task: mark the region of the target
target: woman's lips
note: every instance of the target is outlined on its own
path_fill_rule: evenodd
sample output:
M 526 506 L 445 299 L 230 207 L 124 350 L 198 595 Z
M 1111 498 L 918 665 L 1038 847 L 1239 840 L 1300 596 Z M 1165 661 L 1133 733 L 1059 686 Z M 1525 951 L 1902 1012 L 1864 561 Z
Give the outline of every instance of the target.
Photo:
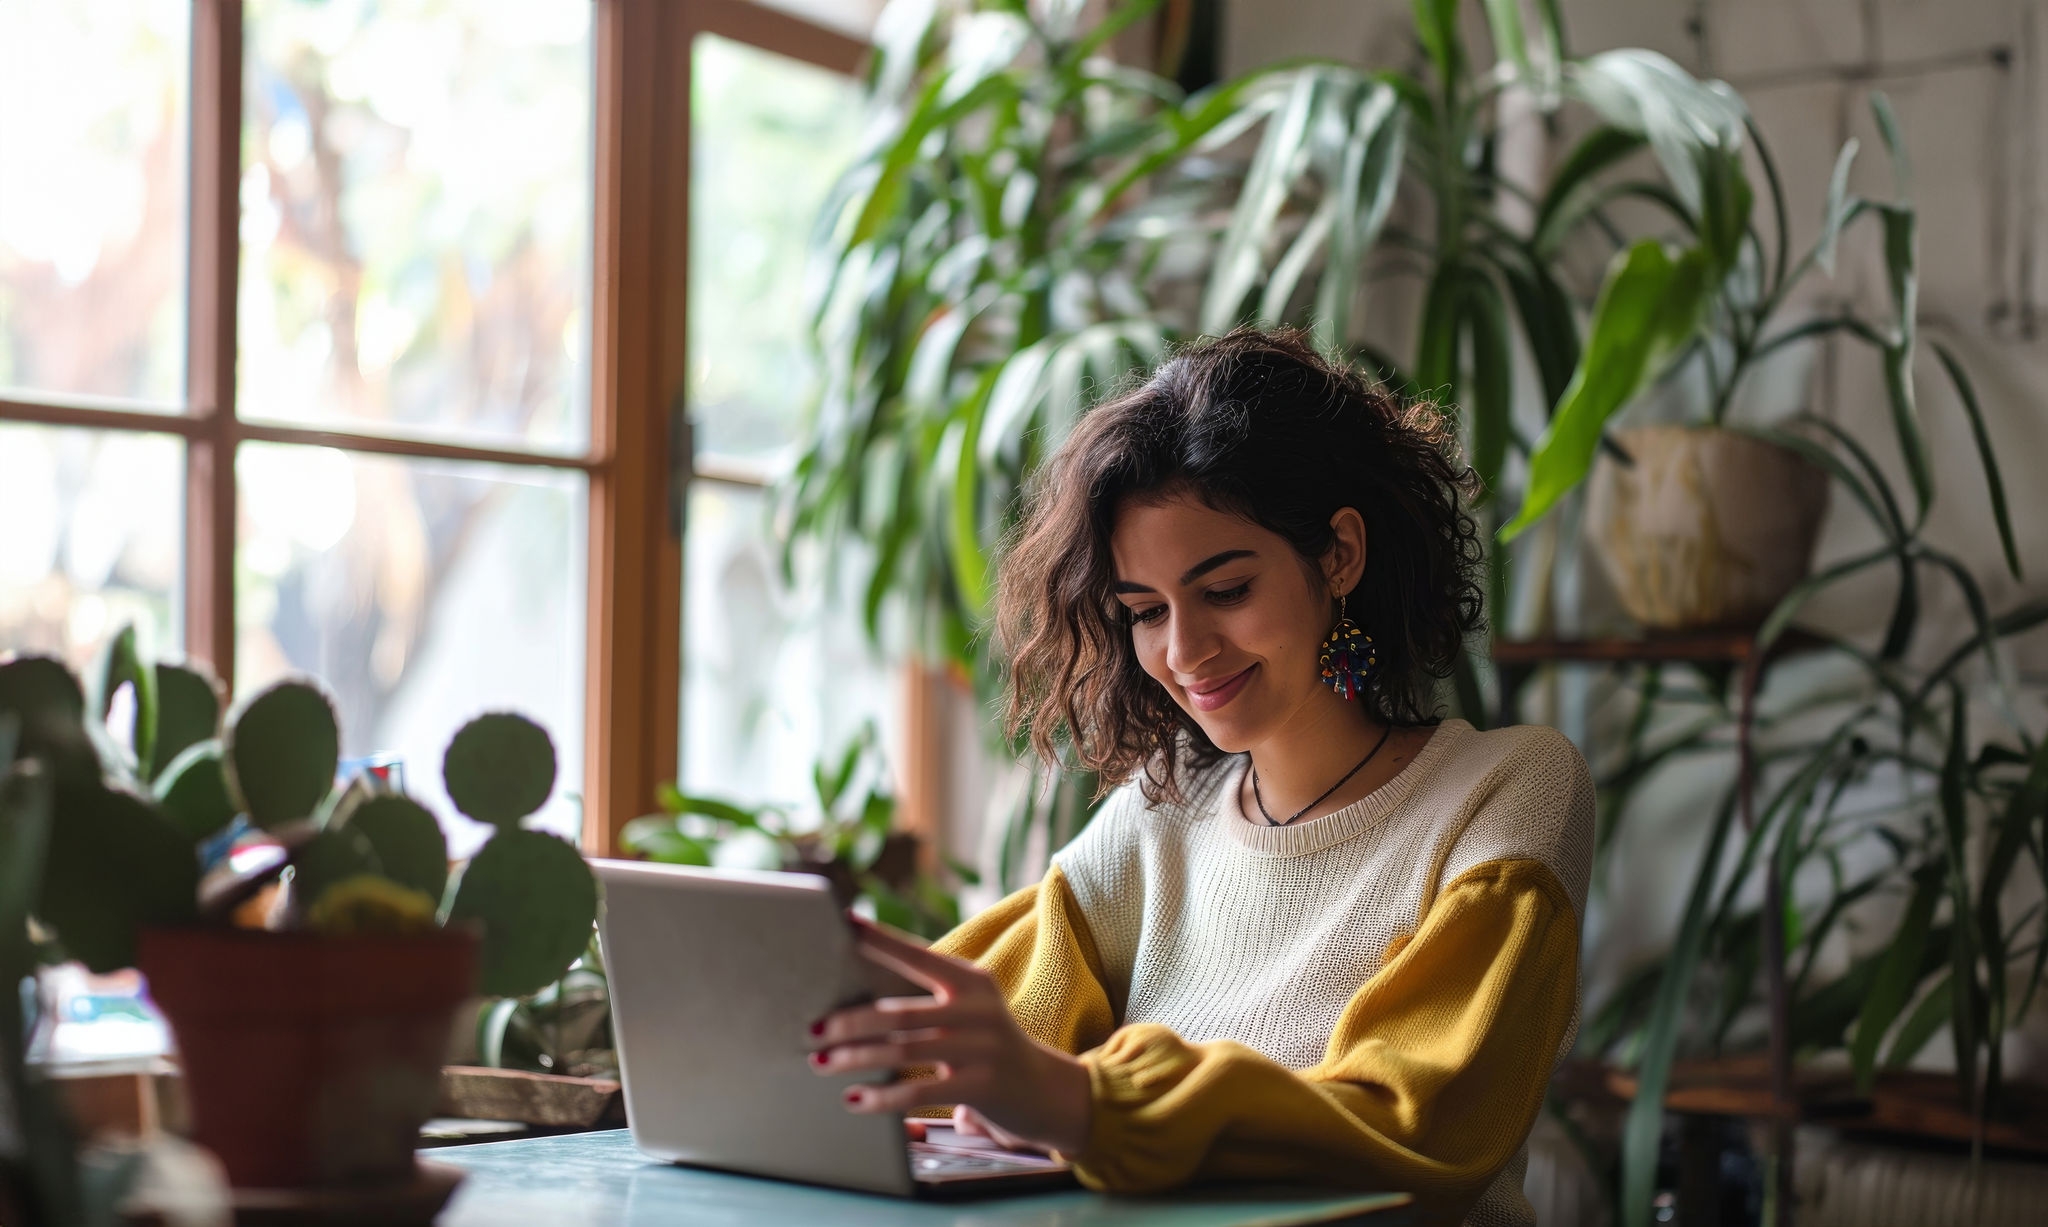
M 1235 698 L 1247 686 L 1256 665 L 1247 668 L 1205 689 L 1198 690 L 1192 686 L 1186 688 L 1191 704 L 1199 710 L 1206 712 L 1217 710 Z

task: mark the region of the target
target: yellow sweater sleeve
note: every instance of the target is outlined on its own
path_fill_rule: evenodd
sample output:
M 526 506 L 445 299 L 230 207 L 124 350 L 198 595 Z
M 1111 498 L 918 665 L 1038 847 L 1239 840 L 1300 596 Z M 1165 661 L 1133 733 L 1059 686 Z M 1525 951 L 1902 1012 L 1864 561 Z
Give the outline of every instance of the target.
M 1090 1072 L 1094 1106 L 1090 1143 L 1072 1160 L 1084 1185 L 1103 1191 L 1150 1193 L 1200 1178 L 1308 1181 L 1393 1188 L 1415 1193 L 1426 1221 L 1457 1221 L 1523 1143 L 1540 1106 L 1556 1056 L 1575 1013 L 1579 919 L 1563 887 L 1546 866 L 1518 858 L 1476 866 L 1443 889 L 1415 935 L 1352 997 L 1328 1042 L 1323 1061 L 1296 1073 L 1237 1042 L 1190 1043 L 1161 1025 L 1134 1023 L 1082 1057 Z
M 1106 988 L 1101 958 L 1078 904 L 1058 865 L 1053 865 L 1039 885 L 1024 888 L 967 921 L 934 944 L 934 950 L 976 963 L 992 976 L 1023 1030 L 1041 1043 L 1074 1055 L 1103 1043 L 1115 1028 L 1115 1016 Z

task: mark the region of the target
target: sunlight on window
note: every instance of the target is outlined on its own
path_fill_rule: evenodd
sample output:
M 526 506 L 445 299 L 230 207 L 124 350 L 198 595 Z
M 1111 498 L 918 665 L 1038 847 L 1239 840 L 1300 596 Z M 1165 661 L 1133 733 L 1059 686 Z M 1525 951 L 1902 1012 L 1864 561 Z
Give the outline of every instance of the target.
M 829 600 L 818 558 L 804 559 L 794 589 L 781 584 L 778 551 L 769 540 L 760 493 L 731 486 L 700 482 L 691 493 L 686 551 L 682 780 L 686 791 L 750 801 L 804 802 L 812 796 L 811 770 L 822 756 L 842 749 L 866 721 L 892 716 L 897 705 L 889 669 L 872 654 L 862 637 L 854 594 L 842 591 Z
M 0 567 L 0 650 L 54 653 L 82 670 L 108 636 L 130 621 L 151 638 L 157 652 L 171 659 L 181 655 L 177 635 L 181 556 L 182 444 L 172 436 L 0 424 Z
M 561 450 L 579 450 L 587 438 L 587 294 L 591 206 L 591 0 L 253 0 L 247 6 L 247 94 L 241 206 L 240 406 L 246 417 Z
M 486 710 L 517 709 L 544 724 L 557 743 L 558 788 L 538 825 L 572 837 L 580 833 L 581 815 L 571 795 L 582 788 L 584 477 L 574 472 L 353 455 L 324 448 L 249 444 L 238 460 L 241 523 L 238 575 L 238 691 L 246 694 L 288 673 L 312 673 L 332 689 L 341 715 L 344 755 L 397 754 L 405 764 L 407 786 L 443 817 L 458 856 L 474 850 L 485 830 L 457 815 L 441 790 L 440 763 L 448 739 L 467 718 Z
M 745 458 L 770 458 L 792 445 L 811 395 L 813 376 L 803 290 L 809 235 L 831 185 L 855 155 L 863 117 L 862 91 L 852 79 L 712 35 L 699 35 L 693 48 L 689 379 L 687 396 L 701 428 L 699 447 L 706 452 Z
M 183 398 L 190 0 L 41 0 L 0 4 L 0 385 L 48 394 L 119 398 L 169 407 Z

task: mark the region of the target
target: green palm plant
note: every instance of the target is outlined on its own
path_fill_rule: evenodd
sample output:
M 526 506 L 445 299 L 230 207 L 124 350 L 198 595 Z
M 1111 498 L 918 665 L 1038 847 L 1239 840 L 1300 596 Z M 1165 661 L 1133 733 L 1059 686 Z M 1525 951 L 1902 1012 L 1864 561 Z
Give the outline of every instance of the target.
M 990 597 L 989 555 L 1012 523 L 1022 482 L 1088 404 L 1195 333 L 1305 317 L 1328 343 L 1378 362 L 1388 374 L 1466 404 L 1468 449 L 1492 490 L 1500 487 L 1514 429 L 1511 319 L 1537 358 L 1546 409 L 1562 392 L 1580 358 L 1574 301 L 1561 270 L 1567 243 L 1585 227 L 1607 228 L 1609 202 L 1639 196 L 1682 211 L 1702 193 L 1701 174 L 1731 160 L 1742 111 L 1722 87 L 1703 84 L 1649 51 L 1566 59 L 1555 3 L 1543 2 L 1530 29 L 1514 3 L 1485 4 L 1502 64 L 1482 73 L 1460 41 L 1452 0 L 1417 0 L 1416 31 L 1429 71 L 1417 76 L 1317 61 L 1275 65 L 1187 96 L 1173 81 L 1101 57 L 1111 38 L 1155 10 L 1158 0 L 1125 0 L 1088 28 L 1076 3 L 1033 8 L 1018 0 L 892 5 L 879 26 L 871 83 L 878 114 L 870 146 L 840 182 L 815 231 L 815 318 L 823 378 L 816 412 L 779 502 L 789 541 L 821 540 L 828 556 L 861 568 L 867 628 L 879 638 L 892 600 L 908 610 L 912 650 L 964 665 L 986 696 L 998 674 L 980 634 Z M 1497 98 L 1512 83 L 1549 102 L 1580 98 L 1608 120 L 1561 165 L 1538 200 L 1534 230 L 1521 234 L 1501 220 L 1497 205 L 1519 191 L 1495 173 Z M 1369 256 L 1380 249 L 1428 262 L 1430 288 L 1417 355 L 1406 373 L 1376 347 L 1355 341 L 1352 311 L 1374 275 Z M 1079 830 L 1093 784 L 1068 774 L 1025 790 L 1005 845 L 1007 866 L 1033 827 Z M 1403 183 L 1434 201 L 1434 230 L 1423 238 L 1388 223 Z M 1635 151 L 1651 149 L 1673 184 L 1612 176 Z M 1259 147 L 1241 172 L 1227 151 L 1256 131 Z M 1480 716 L 1476 673 L 1461 677 L 1461 707 Z

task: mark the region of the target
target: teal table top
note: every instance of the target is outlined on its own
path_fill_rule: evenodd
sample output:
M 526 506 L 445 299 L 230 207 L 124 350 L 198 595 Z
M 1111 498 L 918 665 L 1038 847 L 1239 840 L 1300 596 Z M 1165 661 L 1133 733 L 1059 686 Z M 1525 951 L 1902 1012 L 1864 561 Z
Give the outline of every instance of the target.
M 571 1227 L 670 1227 L 703 1225 L 833 1227 L 1277 1227 L 1367 1221 L 1378 1227 L 1407 1222 L 1408 1196 L 1401 1194 L 1333 1194 L 1327 1190 L 1251 1190 L 1210 1187 L 1168 1197 L 1124 1198 L 1074 1191 L 942 1202 L 897 1199 L 688 1168 L 649 1159 L 634 1148 L 626 1129 L 436 1149 L 422 1157 L 464 1168 L 468 1177 L 438 1221 L 441 1227 L 483 1227 L 511 1223 L 548 1223 Z

